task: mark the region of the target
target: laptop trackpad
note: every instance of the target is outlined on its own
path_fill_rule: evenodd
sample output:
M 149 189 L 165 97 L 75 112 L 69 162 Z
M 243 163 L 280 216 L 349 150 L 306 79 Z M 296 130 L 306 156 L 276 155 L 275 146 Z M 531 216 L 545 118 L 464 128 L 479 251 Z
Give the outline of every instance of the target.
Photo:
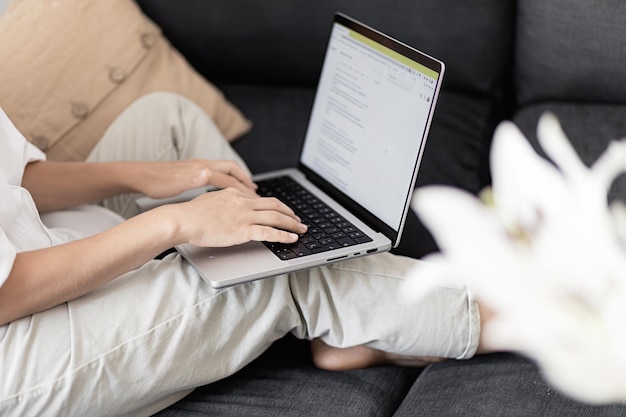
M 177 248 L 182 255 L 200 271 L 207 275 L 204 278 L 214 284 L 223 281 L 230 283 L 224 285 L 233 285 L 230 281 L 234 277 L 262 275 L 264 271 L 279 269 L 282 265 L 281 261 L 266 247 L 260 242 L 248 242 L 243 244 L 231 247 L 219 248 L 203 248 L 190 245 L 183 245 Z

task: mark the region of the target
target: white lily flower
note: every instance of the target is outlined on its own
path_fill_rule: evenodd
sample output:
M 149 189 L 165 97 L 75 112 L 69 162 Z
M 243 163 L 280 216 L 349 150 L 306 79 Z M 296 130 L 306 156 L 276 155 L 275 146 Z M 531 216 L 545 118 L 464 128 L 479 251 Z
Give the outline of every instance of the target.
M 537 138 L 554 165 L 537 154 L 514 124 L 506 121 L 497 128 L 492 146 L 491 163 L 493 184 L 490 205 L 465 191 L 443 186 L 424 187 L 415 193 L 413 207 L 432 233 L 442 252 L 427 258 L 411 272 L 410 289 L 416 297 L 426 292 L 429 284 L 463 279 L 472 294 L 496 314 L 483 329 L 485 342 L 493 349 L 519 352 L 535 360 L 551 383 L 576 399 L 597 403 L 626 400 L 626 208 L 621 202 L 608 206 L 607 193 L 614 179 L 626 169 L 626 142 L 614 142 L 590 169 L 582 163 L 553 115 L 545 113 L 539 121 Z

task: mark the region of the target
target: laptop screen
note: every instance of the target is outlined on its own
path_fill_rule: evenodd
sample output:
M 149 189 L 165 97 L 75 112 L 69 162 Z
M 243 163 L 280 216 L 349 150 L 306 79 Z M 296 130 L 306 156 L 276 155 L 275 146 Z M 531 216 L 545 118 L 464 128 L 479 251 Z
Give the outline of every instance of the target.
M 301 156 L 301 168 L 323 182 L 329 187 L 338 190 L 346 200 L 358 209 L 364 209 L 373 214 L 375 223 L 381 223 L 397 233 L 402 227 L 416 177 L 416 168 L 419 163 L 443 73 L 443 64 L 403 44 L 396 42 L 382 34 L 338 14 L 333 24 Z

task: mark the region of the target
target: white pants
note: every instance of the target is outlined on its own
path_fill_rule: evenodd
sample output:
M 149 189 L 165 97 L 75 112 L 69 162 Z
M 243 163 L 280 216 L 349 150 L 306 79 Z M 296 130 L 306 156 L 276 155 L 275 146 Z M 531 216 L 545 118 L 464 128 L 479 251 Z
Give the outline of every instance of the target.
M 330 266 L 216 290 L 206 284 L 180 256 L 173 254 L 160 261 L 153 261 L 76 300 L 6 325 L 0 333 L 0 416 L 102 416 L 149 415 L 180 399 L 196 387 L 228 376 L 259 356 L 272 342 L 289 332 L 300 338 L 322 338 L 326 343 L 337 346 L 369 345 L 376 348 L 407 354 L 468 358 L 475 353 L 480 332 L 477 308 L 462 286 L 434 288 L 418 306 L 403 302 L 400 293 L 404 273 L 418 261 L 388 254 L 379 254 Z M 168 94 L 155 94 L 140 100 L 119 117 L 91 156 L 90 160 L 151 159 L 173 159 L 194 156 L 217 159 L 238 158 L 223 139 L 210 120 L 187 100 Z M 129 196 L 105 203 L 129 215 L 132 211 Z

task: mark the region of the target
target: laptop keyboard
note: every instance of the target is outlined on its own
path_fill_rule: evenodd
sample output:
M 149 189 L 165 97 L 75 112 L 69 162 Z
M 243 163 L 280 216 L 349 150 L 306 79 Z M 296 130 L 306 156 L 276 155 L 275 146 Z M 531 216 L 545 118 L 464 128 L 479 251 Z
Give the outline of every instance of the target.
M 271 242 L 263 242 L 268 248 L 282 260 L 287 260 L 371 241 L 373 240 L 323 202 L 317 198 L 288 176 L 283 176 L 266 180 L 257 181 L 258 188 L 257 193 L 262 196 L 275 197 L 287 204 L 302 220 L 308 227 L 307 233 L 300 236 L 299 240 L 292 244 L 286 244 Z

